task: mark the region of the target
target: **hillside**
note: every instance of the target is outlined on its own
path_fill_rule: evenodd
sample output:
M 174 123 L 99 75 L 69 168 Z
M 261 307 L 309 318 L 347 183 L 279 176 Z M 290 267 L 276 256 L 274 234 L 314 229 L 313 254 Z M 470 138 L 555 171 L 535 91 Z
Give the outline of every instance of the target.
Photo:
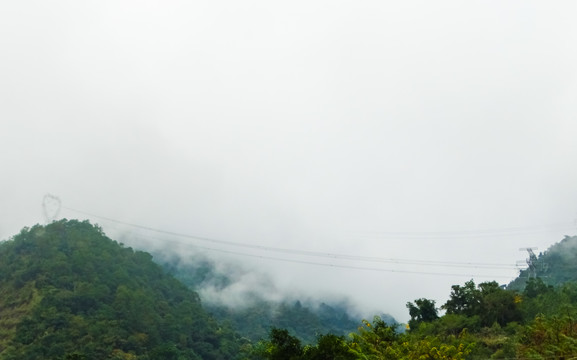
M 395 326 L 391 326 L 377 317 L 371 322 L 364 320 L 362 326 L 348 337 L 321 335 L 314 344 L 305 346 L 294 336 L 284 329 L 275 329 L 269 335 L 268 339 L 260 343 L 255 352 L 260 358 L 269 360 L 280 359 L 305 360 L 328 359 L 428 359 L 475 360 L 498 359 L 577 359 L 577 261 L 577 237 L 567 237 L 560 242 L 550 247 L 547 251 L 532 258 L 532 269 L 522 272 L 519 278 L 506 288 L 493 281 L 478 283 L 470 280 L 461 285 L 452 285 L 447 301 L 437 305 L 434 300 L 420 298 L 406 304 L 410 317 L 406 333 L 402 333 Z
M 515 290 L 522 290 L 530 277 L 539 277 L 545 284 L 556 286 L 573 281 L 577 281 L 577 236 L 566 236 L 563 240 L 550 246 L 547 250 L 535 256 L 532 260 L 533 271 L 530 269 L 522 270 L 517 278 L 509 284 L 509 288 Z
M 19 234 L 0 244 L 0 359 L 15 359 L 235 359 L 239 352 L 239 344 L 232 332 L 222 328 L 203 310 L 198 295 L 164 272 L 162 268 L 153 262 L 150 254 L 128 248 L 106 237 L 100 229 L 87 222 L 61 220 L 48 225 L 23 229 Z
M 318 306 L 304 305 L 299 301 L 293 302 L 276 302 L 260 300 L 245 308 L 236 309 L 230 307 L 208 304 L 206 308 L 220 321 L 229 321 L 237 332 L 254 342 L 267 337 L 271 328 L 281 328 L 286 329 L 304 343 L 309 344 L 315 342 L 319 334 L 333 334 L 341 336 L 345 336 L 357 330 L 359 324 L 359 320 L 351 318 L 343 306 L 332 306 L 322 303 Z
M 352 317 L 346 302 L 342 300 L 308 301 L 293 299 L 275 300 L 267 299 L 265 295 L 259 292 L 275 293 L 276 289 L 269 279 L 263 278 L 260 289 L 253 289 L 247 294 L 240 294 L 248 299 L 237 299 L 237 304 L 203 301 L 204 307 L 220 321 L 230 323 L 235 330 L 242 336 L 254 342 L 267 337 L 271 328 L 281 328 L 286 329 L 301 341 L 308 344 L 315 342 L 319 334 L 331 333 L 340 336 L 345 336 L 357 330 L 359 325 L 359 319 Z M 236 282 L 241 280 L 234 278 L 234 274 L 243 273 L 242 269 L 237 268 L 229 269 L 227 273 L 218 270 L 214 263 L 207 259 L 197 259 L 192 262 L 183 260 L 178 256 L 165 253 L 154 253 L 154 259 L 160 263 L 167 271 L 193 290 L 210 289 L 211 293 L 226 293 L 229 287 L 234 287 Z M 384 314 L 380 316 L 389 324 L 393 324 L 397 322 L 392 316 Z

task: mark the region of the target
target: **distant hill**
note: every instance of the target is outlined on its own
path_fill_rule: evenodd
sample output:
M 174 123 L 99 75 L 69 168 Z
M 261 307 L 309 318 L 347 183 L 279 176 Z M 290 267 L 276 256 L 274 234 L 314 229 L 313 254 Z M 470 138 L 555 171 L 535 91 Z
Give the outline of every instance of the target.
M 563 240 L 551 246 L 544 252 L 536 255 L 532 262 L 533 269 L 522 270 L 519 276 L 509 284 L 508 288 L 514 290 L 519 290 L 523 289 L 528 279 L 534 276 L 539 277 L 545 284 L 554 286 L 577 281 L 577 236 L 566 236 Z
M 238 358 L 240 343 L 232 332 L 222 327 L 202 308 L 198 295 L 169 275 L 153 261 L 150 254 L 128 248 L 106 237 L 100 228 L 87 222 L 61 220 L 48 225 L 26 228 L 11 239 L 0 243 L 0 358 L 5 360 L 42 359 L 232 359 Z
M 357 330 L 360 323 L 360 318 L 353 318 L 349 313 L 346 302 L 337 300 L 322 302 L 302 301 L 293 299 L 277 300 L 270 300 L 255 290 L 248 294 L 249 299 L 242 300 L 240 305 L 232 305 L 224 303 L 212 303 L 203 298 L 203 306 L 221 322 L 228 322 L 242 336 L 254 342 L 267 337 L 271 328 L 281 328 L 285 329 L 305 343 L 312 343 L 316 341 L 319 334 L 347 335 Z M 228 287 L 233 286 L 236 280 L 217 270 L 215 264 L 207 259 L 190 262 L 181 260 L 179 256 L 155 253 L 154 258 L 174 276 L 192 289 L 198 291 L 203 288 L 209 287 L 214 292 L 225 291 Z M 396 324 L 395 320 L 391 315 L 382 314 L 381 318 L 389 324 Z M 270 292 L 275 292 L 274 285 L 269 283 Z M 236 271 L 228 269 L 232 274 Z M 235 273 L 242 272 L 239 268 Z M 261 289 L 265 288 L 266 283 Z

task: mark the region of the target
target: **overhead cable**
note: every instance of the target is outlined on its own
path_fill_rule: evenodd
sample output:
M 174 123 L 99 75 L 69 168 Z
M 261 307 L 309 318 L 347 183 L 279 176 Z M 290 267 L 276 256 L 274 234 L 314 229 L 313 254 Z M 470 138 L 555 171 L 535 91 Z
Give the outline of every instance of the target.
M 325 252 L 292 249 L 242 243 L 216 239 L 208 237 L 179 233 L 126 222 L 78 210 L 64 206 L 61 206 L 65 209 L 111 222 L 144 230 L 166 235 L 227 246 L 286 254 L 307 256 L 312 257 L 367 262 L 392 263 L 397 264 L 447 267 L 497 269 L 507 269 L 512 270 L 519 269 L 515 266 L 510 264 L 484 263 L 438 261 L 390 258 L 386 258 L 341 254 Z M 231 252 L 229 249 L 225 251 Z

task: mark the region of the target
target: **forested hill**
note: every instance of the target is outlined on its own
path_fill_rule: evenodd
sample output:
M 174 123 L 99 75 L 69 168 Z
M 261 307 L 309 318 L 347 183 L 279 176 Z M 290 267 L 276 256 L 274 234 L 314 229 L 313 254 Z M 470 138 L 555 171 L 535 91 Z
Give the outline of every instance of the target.
M 18 235 L 0 244 L 0 359 L 19 359 L 233 359 L 239 356 L 239 343 L 231 332 L 221 328 L 202 308 L 198 296 L 155 264 L 148 253 L 132 250 L 106 237 L 99 228 L 87 222 L 61 220 L 48 225 L 23 229 Z
M 220 321 L 230 323 L 240 335 L 255 342 L 268 336 L 271 327 L 286 329 L 304 343 L 308 344 L 316 341 L 319 334 L 329 333 L 340 336 L 346 336 L 358 329 L 360 318 L 351 316 L 346 302 L 342 299 L 326 299 L 316 302 L 293 299 L 275 300 L 267 299 L 261 292 L 277 292 L 272 283 L 264 278 L 262 286 L 251 291 L 249 295 L 250 299 L 245 299 L 241 305 L 203 301 L 204 307 Z M 228 269 L 227 273 L 218 270 L 214 263 L 207 259 L 197 259 L 193 261 L 183 261 L 179 255 L 163 253 L 154 253 L 154 258 L 170 273 L 186 285 L 195 290 L 205 288 L 209 288 L 216 292 L 226 293 L 229 287 L 234 288 L 237 281 L 243 281 L 236 278 L 234 274 L 243 273 L 241 268 Z M 393 317 L 387 314 L 380 314 L 381 318 L 389 324 L 397 323 Z
M 257 351 L 261 358 L 269 360 L 284 359 L 301 360 L 334 359 L 350 360 L 363 359 L 431 359 L 464 360 L 509 359 L 577 359 L 577 237 L 568 237 L 531 260 L 532 269 L 531 278 L 526 270 L 517 281 L 520 288 L 502 287 L 495 281 L 476 283 L 470 280 L 461 285 L 452 285 L 446 302 L 437 305 L 433 299 L 419 298 L 406 303 L 410 318 L 407 331 L 402 333 L 377 317 L 373 322 L 363 321 L 364 326 L 348 337 L 322 336 L 312 346 L 303 346 L 285 330 L 275 329 Z
M 509 284 L 510 289 L 518 290 L 523 289 L 528 278 L 533 277 L 539 277 L 545 284 L 554 286 L 577 281 L 577 236 L 566 236 L 563 240 L 551 246 L 543 253 L 537 254 L 531 260 L 532 264 L 530 268 L 521 271 L 519 277 Z

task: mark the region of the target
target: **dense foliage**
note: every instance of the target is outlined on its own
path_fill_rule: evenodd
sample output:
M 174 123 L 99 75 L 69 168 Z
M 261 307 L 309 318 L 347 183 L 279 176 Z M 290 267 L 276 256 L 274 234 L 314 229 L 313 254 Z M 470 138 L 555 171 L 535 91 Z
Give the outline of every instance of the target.
M 447 301 L 438 308 L 433 300 L 422 298 L 406 303 L 410 318 L 406 332 L 399 332 L 394 325 L 389 324 L 376 317 L 373 322 L 363 321 L 363 325 L 355 332 L 346 337 L 320 335 L 314 345 L 303 345 L 285 329 L 273 329 L 266 340 L 261 341 L 255 348 L 253 357 L 266 359 L 449 359 L 577 359 L 577 237 L 568 237 L 537 257 L 532 258 L 532 269 L 521 272 L 520 276 L 506 288 L 493 281 L 476 284 L 471 280 L 461 285 L 453 285 Z M 543 278 L 528 275 L 543 275 Z
M 346 303 L 336 304 L 302 302 L 298 300 L 273 301 L 265 299 L 262 295 L 255 292 L 240 306 L 227 306 L 227 304 L 203 302 L 204 307 L 221 322 L 228 322 L 242 336 L 254 342 L 266 337 L 272 327 L 285 329 L 296 336 L 299 340 L 306 344 L 315 342 L 318 334 L 327 333 L 346 336 L 357 329 L 358 321 L 349 315 Z M 233 285 L 236 280 L 231 278 L 233 274 L 241 272 L 241 269 L 230 269 L 226 272 L 219 271 L 213 263 L 207 259 L 198 258 L 193 261 L 184 261 L 181 257 L 164 253 L 155 254 L 155 259 L 170 273 L 193 290 L 208 287 L 223 291 L 229 286 Z M 390 315 L 382 314 L 381 317 L 390 323 L 396 322 Z M 274 287 L 269 290 L 274 292 Z
M 46 226 L 35 226 L 0 244 L 0 359 L 232 359 L 238 356 L 240 344 L 232 333 L 222 328 L 202 309 L 198 295 L 164 272 L 152 259 L 148 253 L 132 250 L 107 238 L 100 229 L 86 222 L 61 220 Z
M 340 324 L 351 324 L 351 320 L 338 309 L 325 305 L 312 309 L 297 302 L 273 304 L 262 302 L 236 313 L 226 308 L 212 308 L 214 312 L 247 333 L 262 335 L 262 341 L 241 338 L 227 326 L 220 325 L 202 308 L 198 295 L 153 262 L 150 254 L 128 248 L 107 238 L 99 228 L 87 222 L 61 220 L 48 225 L 26 228 L 13 238 L 0 244 L 0 359 L 8 359 L 271 359 L 289 360 L 352 359 L 564 359 L 577 358 L 577 259 L 577 237 L 567 238 L 540 256 L 534 263 L 551 263 L 546 268 L 551 277 L 523 277 L 506 288 L 495 282 L 475 284 L 473 280 L 451 287 L 447 301 L 439 307 L 433 300 L 422 298 L 406 303 L 410 319 L 404 332 L 390 319 L 375 318 L 371 321 L 362 321 L 359 327 L 344 335 Z M 191 275 L 205 278 L 210 272 L 209 268 L 205 273 Z M 224 287 L 229 280 L 219 277 Z
M 266 337 L 272 327 L 285 329 L 296 335 L 299 340 L 306 344 L 315 342 L 318 334 L 325 333 L 340 335 L 347 335 L 358 327 L 358 320 L 353 320 L 344 307 L 334 305 L 332 306 L 322 303 L 317 306 L 303 305 L 300 301 L 279 303 L 260 300 L 247 307 L 237 309 L 228 307 L 208 305 L 207 309 L 220 321 L 229 321 L 234 329 L 240 334 L 254 342 Z M 386 317 L 391 321 L 395 320 L 391 317 Z
M 272 329 L 268 339 L 260 342 L 255 348 L 253 356 L 260 359 L 287 359 L 298 360 L 321 359 L 522 359 L 567 359 L 577 357 L 577 283 L 567 283 L 558 287 L 548 286 L 539 278 L 529 280 L 524 291 L 520 292 L 504 289 L 492 281 L 477 285 L 472 281 L 468 281 L 463 286 L 453 285 L 449 300 L 440 307 L 445 310 L 445 315 L 439 316 L 433 300 L 419 299 L 407 304 L 411 318 L 411 327 L 405 332 L 399 332 L 395 325 L 390 325 L 377 317 L 371 322 L 365 320 L 360 328 L 346 338 L 328 334 L 319 336 L 315 344 L 303 345 L 285 329 Z
M 531 266 L 521 272 L 518 278 L 517 278 L 508 285 L 508 288 L 516 290 L 522 290 L 530 277 L 539 277 L 548 285 L 560 285 L 567 282 L 576 281 L 577 277 L 577 243 L 577 236 L 566 236 L 563 240 L 553 245 L 545 251 L 528 259 L 531 263 Z

